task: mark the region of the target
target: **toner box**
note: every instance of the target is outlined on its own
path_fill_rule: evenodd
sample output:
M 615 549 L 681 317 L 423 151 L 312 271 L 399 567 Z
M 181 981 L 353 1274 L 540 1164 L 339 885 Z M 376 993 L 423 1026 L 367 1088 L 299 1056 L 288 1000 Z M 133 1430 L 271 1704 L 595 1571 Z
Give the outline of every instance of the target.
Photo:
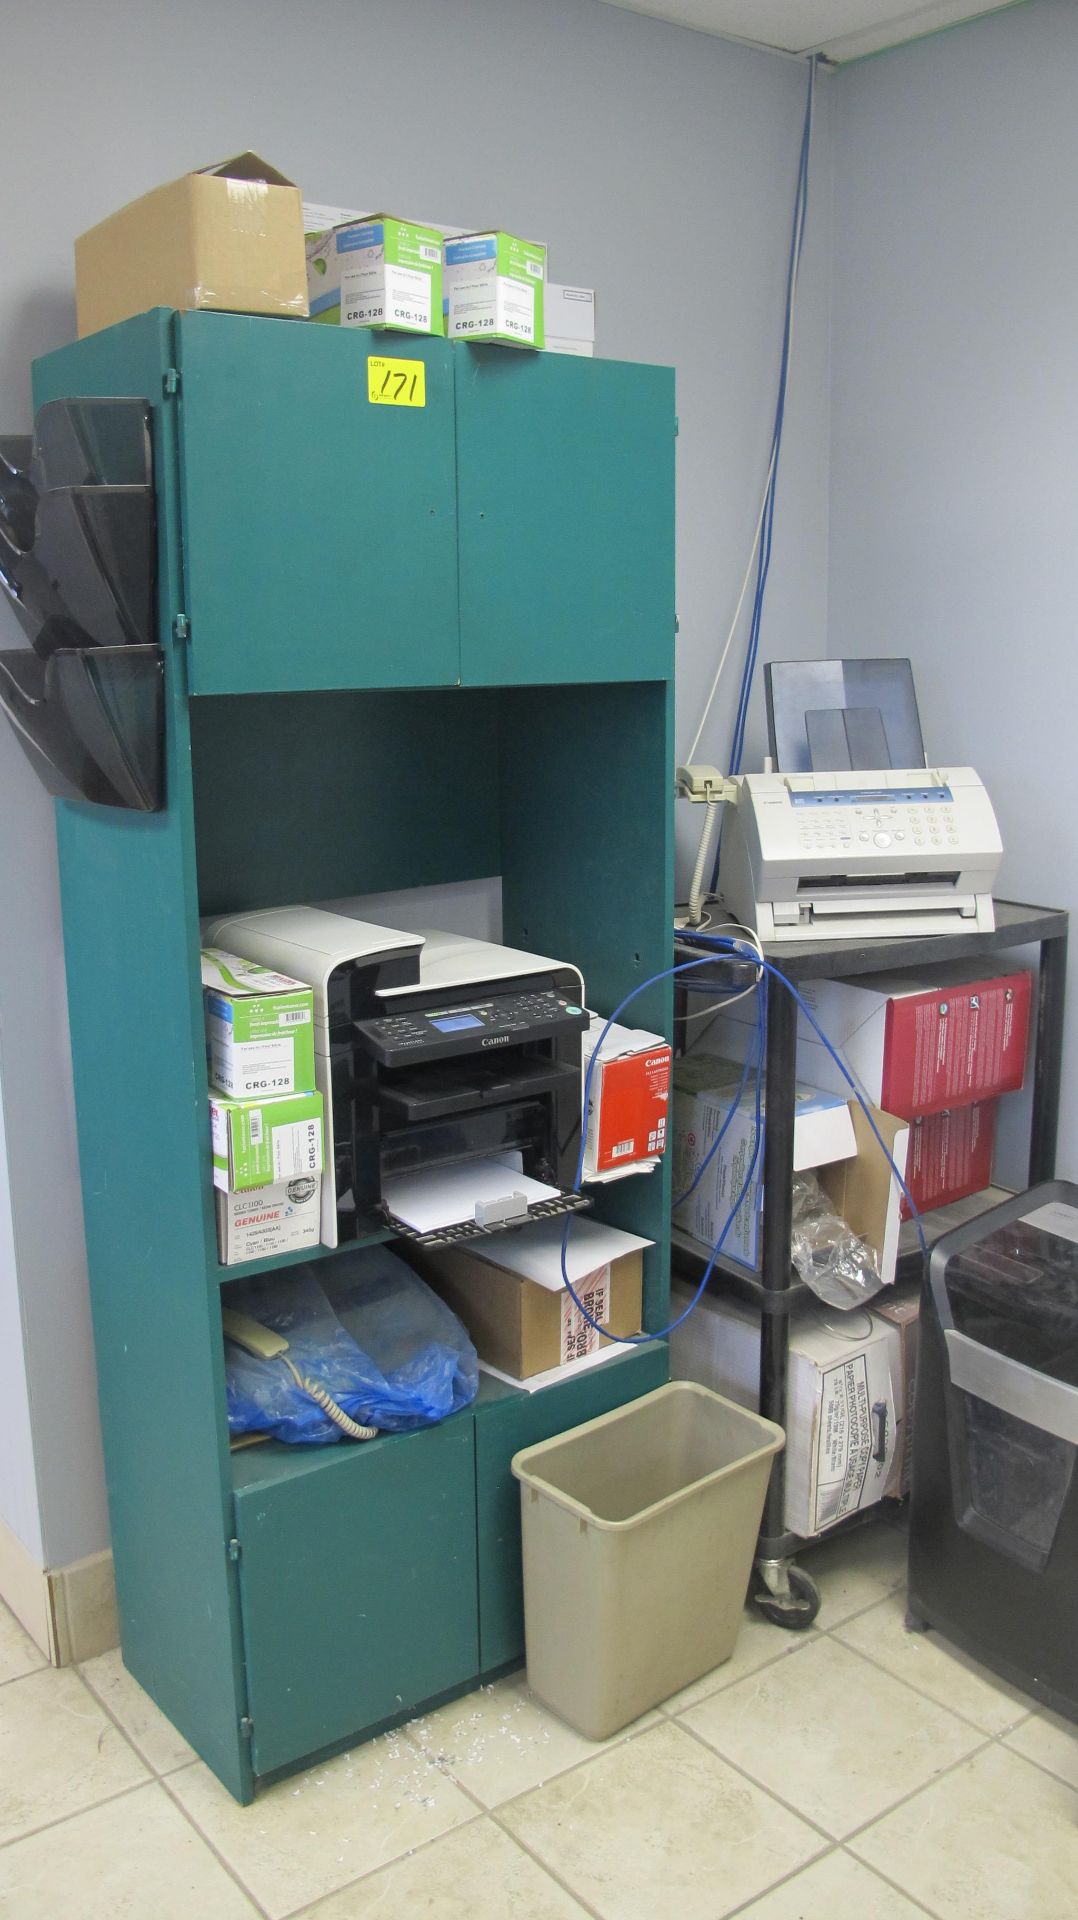
M 1025 970 L 987 978 L 975 963 L 932 963 L 929 986 L 924 983 L 929 963 L 916 974 L 877 976 L 870 984 L 854 979 L 804 983 L 801 992 L 830 1041 L 839 1049 L 869 1102 L 908 1119 L 991 1098 L 1022 1087 L 1029 1035 L 1032 976 Z M 798 1018 L 798 1071 L 814 1084 L 845 1094 L 849 1091 L 831 1057 L 801 1013 Z M 746 1002 L 726 1012 L 716 1024 L 725 1051 L 741 1060 L 755 1032 L 755 1014 L 742 1011 L 752 1003 Z
M 661 1036 L 616 1025 L 608 1030 L 591 1078 L 584 1165 L 584 1179 L 653 1162 L 665 1152 L 669 1124 L 672 1048 Z M 582 1040 L 582 1065 L 586 1073 L 606 1024 L 602 1017 L 594 1016 Z
M 137 198 L 78 238 L 75 243 L 77 326 L 80 337 L 157 306 L 181 310 L 214 309 L 304 318 L 308 311 L 301 196 L 299 188 L 253 153 L 247 152 L 190 174 Z
M 319 1092 L 306 1092 L 272 1098 L 243 1100 L 217 1094 L 210 1095 L 211 1132 L 214 1186 L 225 1192 L 241 1192 L 301 1177 L 321 1175 L 323 1164 L 323 1101 Z
M 212 1089 L 240 1098 L 307 1091 L 315 1086 L 313 1027 L 313 994 L 310 986 L 219 949 L 205 949 L 201 956 L 209 1080 Z
M 321 1177 L 307 1175 L 249 1192 L 215 1192 L 219 1260 L 224 1266 L 268 1258 L 318 1245 L 319 1239 Z
M 595 295 L 592 289 L 561 285 L 547 281 L 544 290 L 544 330 L 546 351 L 583 357 L 593 357 L 595 342 Z
M 449 339 L 492 341 L 521 347 L 540 348 L 544 346 L 544 290 L 546 247 L 500 231 L 463 236 L 446 242 L 444 277 Z
M 344 217 L 326 229 L 312 224 L 339 210 L 306 206 L 304 212 L 310 317 L 321 322 L 439 335 L 443 334 L 442 262 L 443 236 L 439 230 L 384 213 Z
M 900 1330 L 864 1308 L 843 1313 L 813 1302 L 797 1309 L 790 1320 L 787 1378 L 784 1522 L 789 1531 L 811 1538 L 852 1513 L 875 1504 L 890 1491 L 895 1464 L 903 1452 L 904 1406 Z M 694 1380 L 754 1411 L 759 1397 L 761 1319 L 759 1311 L 729 1297 L 705 1294 L 698 1307 L 671 1337 L 672 1377 Z M 690 1303 L 693 1291 L 677 1283 L 673 1289 L 672 1318 Z
M 907 1185 L 920 1212 L 942 1207 L 988 1187 L 992 1182 L 997 1104 L 992 1100 L 918 1118 L 911 1123 Z M 909 1208 L 903 1203 L 903 1217 L 909 1217 Z

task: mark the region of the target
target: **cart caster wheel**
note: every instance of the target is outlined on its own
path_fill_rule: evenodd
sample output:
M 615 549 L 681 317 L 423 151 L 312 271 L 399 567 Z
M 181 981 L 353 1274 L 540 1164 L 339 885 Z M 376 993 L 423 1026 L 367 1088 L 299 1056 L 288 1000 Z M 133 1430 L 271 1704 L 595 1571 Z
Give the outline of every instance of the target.
M 804 1631 L 812 1625 L 821 1609 L 821 1593 L 815 1582 L 803 1569 L 791 1564 L 787 1569 L 788 1595 L 777 1596 L 761 1583 L 752 1598 L 756 1609 L 768 1621 L 788 1631 Z
M 907 1609 L 905 1613 L 904 1624 L 907 1632 L 918 1634 L 927 1633 L 929 1624 L 925 1618 L 911 1609 Z

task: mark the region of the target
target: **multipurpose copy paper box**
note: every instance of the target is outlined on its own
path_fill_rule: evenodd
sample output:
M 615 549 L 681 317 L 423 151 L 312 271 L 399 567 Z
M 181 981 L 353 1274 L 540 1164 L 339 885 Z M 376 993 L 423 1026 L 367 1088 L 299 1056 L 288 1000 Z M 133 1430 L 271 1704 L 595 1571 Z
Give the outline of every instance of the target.
M 475 1344 L 480 1359 L 519 1380 L 581 1358 L 608 1344 L 579 1312 L 563 1284 L 560 1262 L 565 1221 L 554 1217 L 492 1240 L 439 1249 L 402 1249 L 459 1316 Z M 618 1334 L 631 1334 L 641 1329 L 643 1252 L 651 1242 L 578 1216 L 573 1218 L 566 1256 L 567 1275 L 591 1317 Z
M 907 1185 L 920 1212 L 944 1206 L 991 1186 L 993 1165 L 997 1105 L 993 1100 L 919 1118 L 911 1122 Z M 909 1209 L 903 1204 L 903 1216 L 909 1217 Z
M 312 989 L 300 982 L 218 949 L 205 949 L 200 956 L 206 1026 L 209 1081 L 213 1089 L 240 1097 L 307 1091 L 315 1086 Z
M 691 1054 L 675 1062 L 673 1073 L 673 1189 L 675 1198 L 687 1193 L 728 1117 L 741 1074 L 737 1066 L 714 1055 Z M 751 1074 L 722 1143 L 693 1192 L 673 1213 L 674 1222 L 710 1249 L 721 1232 L 733 1201 L 741 1190 L 752 1157 L 755 1128 L 755 1087 Z M 795 1092 L 794 1165 L 798 1172 L 848 1158 L 856 1153 L 856 1136 L 846 1100 L 799 1083 Z M 725 1238 L 723 1251 L 751 1268 L 757 1265 L 758 1220 L 754 1179 Z M 756 1167 L 762 1177 L 763 1147 L 762 1137 Z
M 267 1258 L 319 1244 L 321 1193 L 321 1177 L 305 1175 L 249 1192 L 215 1192 L 219 1260 L 226 1265 Z
M 387 328 L 416 333 L 441 335 L 444 331 L 442 293 L 442 234 L 437 229 L 383 213 L 343 217 L 323 228 L 314 223 L 337 210 L 303 206 L 310 310 L 313 320 L 350 326 Z
M 970 1103 L 1022 1087 L 1030 1022 L 1031 975 L 1023 970 L 987 979 L 974 963 L 931 963 L 915 974 L 878 976 L 869 984 L 856 979 L 806 982 L 800 990 L 830 1041 L 837 1046 L 869 1102 L 908 1118 Z M 798 1019 L 798 1070 L 813 1084 L 848 1093 L 836 1064 L 800 1012 Z M 742 1060 L 755 1032 L 755 1013 L 745 1013 L 750 1001 L 730 1008 L 715 1024 L 725 1052 Z M 930 964 L 932 985 L 923 984 Z
M 544 331 L 545 351 L 593 358 L 595 341 L 595 295 L 592 289 L 560 285 L 546 281 L 544 291 Z
M 900 1337 L 900 1365 L 898 1389 L 900 1443 L 896 1451 L 890 1479 L 885 1489 L 886 1496 L 898 1498 L 907 1495 L 911 1489 L 913 1427 L 919 1332 L 920 1284 L 916 1282 L 875 1297 L 869 1310 L 897 1329 Z
M 584 1178 L 616 1169 L 622 1170 L 638 1162 L 653 1161 L 665 1152 L 670 1105 L 671 1047 L 660 1035 L 613 1025 L 606 1034 L 591 1078 L 584 1162 Z M 582 1040 L 582 1062 L 585 1074 L 607 1023 L 595 1015 Z
M 80 338 L 157 305 L 185 311 L 205 308 L 305 318 L 308 311 L 301 194 L 297 187 L 253 153 L 246 152 L 160 187 L 132 202 L 75 240 L 77 323 Z
M 220 1094 L 210 1094 L 210 1112 L 214 1186 L 224 1191 L 244 1191 L 304 1176 L 320 1175 L 323 1165 L 323 1104 L 320 1092 L 307 1091 L 290 1095 L 244 1100 Z
M 791 1315 L 787 1377 L 784 1525 L 796 1534 L 811 1538 L 851 1513 L 877 1503 L 887 1492 L 904 1439 L 899 1329 L 861 1308 L 842 1314 L 815 1302 Z M 671 1337 L 672 1377 L 697 1381 L 755 1411 L 759 1405 L 760 1312 L 728 1297 L 706 1294 L 698 1307 Z M 692 1290 L 676 1284 L 672 1302 L 673 1320 L 690 1303 Z
M 449 338 L 495 341 L 518 346 L 540 348 L 544 347 L 544 288 L 546 247 L 500 231 L 461 236 L 445 243 L 444 288 L 447 307 L 447 331 Z

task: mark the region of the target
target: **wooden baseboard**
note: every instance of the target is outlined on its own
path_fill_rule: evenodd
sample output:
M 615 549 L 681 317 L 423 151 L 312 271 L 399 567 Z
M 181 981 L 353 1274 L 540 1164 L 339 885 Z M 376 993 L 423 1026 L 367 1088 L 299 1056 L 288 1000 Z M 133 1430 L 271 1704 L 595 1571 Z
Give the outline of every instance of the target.
M 23 1543 L 4 1522 L 0 1519 L 0 1596 L 44 1654 L 52 1658 L 52 1613 L 47 1575 Z
M 14 1533 L 0 1520 L 0 1596 L 53 1665 L 62 1666 L 84 1661 L 119 1644 L 112 1554 L 107 1550 L 60 1568 L 43 1570 Z
M 106 1550 L 64 1567 L 49 1571 L 52 1659 L 59 1666 L 80 1662 L 117 1646 L 119 1637 L 112 1553 Z

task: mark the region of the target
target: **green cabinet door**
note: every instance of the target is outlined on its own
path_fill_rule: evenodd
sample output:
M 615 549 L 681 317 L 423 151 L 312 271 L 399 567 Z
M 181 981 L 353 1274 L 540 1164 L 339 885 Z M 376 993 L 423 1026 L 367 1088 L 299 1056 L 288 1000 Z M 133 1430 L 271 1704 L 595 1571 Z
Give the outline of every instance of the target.
M 447 685 L 459 680 L 455 490 L 454 405 L 451 350 L 443 340 L 373 334 L 365 330 L 208 312 L 180 315 L 175 322 L 179 371 L 186 613 L 190 622 L 189 688 L 193 694 Z M 424 366 L 424 405 L 374 404 L 369 397 L 368 358 L 387 355 Z
M 475 1526 L 474 1424 L 470 1410 L 431 1428 L 367 1442 L 312 1449 L 272 1446 L 240 1452 L 233 1460 L 241 1598 L 255 1774 L 263 1776 L 366 1732 L 473 1680 L 478 1668 Z
M 509 1388 L 499 1392 L 497 1383 L 485 1376 L 475 1415 L 481 1673 L 488 1674 L 524 1658 L 524 1629 L 520 1489 L 509 1467 L 515 1452 L 590 1420 L 666 1383 L 670 1373 L 666 1342 L 657 1342 L 615 1357 L 561 1385 L 530 1394 Z
M 674 647 L 674 375 L 670 369 L 461 345 L 454 349 L 457 401 L 462 679 L 468 685 L 657 680 L 672 674 Z

